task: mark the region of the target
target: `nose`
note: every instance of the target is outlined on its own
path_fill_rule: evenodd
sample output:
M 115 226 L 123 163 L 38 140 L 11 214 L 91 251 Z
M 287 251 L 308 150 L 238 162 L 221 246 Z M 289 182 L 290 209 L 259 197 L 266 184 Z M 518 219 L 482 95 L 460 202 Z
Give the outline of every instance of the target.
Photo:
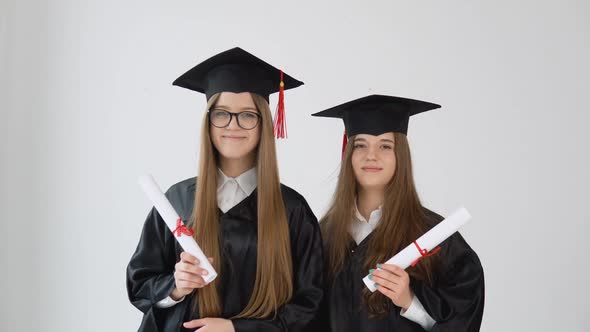
M 238 129 L 239 127 L 237 121 L 237 115 L 231 114 L 230 121 L 226 128 L 227 129 Z
M 367 150 L 366 159 L 366 160 L 375 161 L 376 159 L 376 148 L 372 146 L 369 146 Z

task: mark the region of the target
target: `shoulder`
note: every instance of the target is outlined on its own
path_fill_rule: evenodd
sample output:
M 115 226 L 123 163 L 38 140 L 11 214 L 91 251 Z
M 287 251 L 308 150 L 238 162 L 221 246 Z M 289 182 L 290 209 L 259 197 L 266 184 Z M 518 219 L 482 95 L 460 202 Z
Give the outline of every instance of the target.
M 177 211 L 180 217 L 185 220 L 189 220 L 192 212 L 192 208 L 194 203 L 194 199 L 196 187 L 196 177 L 192 177 L 181 181 L 171 186 L 166 192 L 166 196 L 170 202 Z
M 286 203 L 298 205 L 296 204 L 307 204 L 305 198 L 295 190 L 288 186 L 281 183 L 280 186 L 282 195 L 285 202 Z
M 460 230 L 453 234 L 441 244 L 441 247 L 450 269 L 454 269 L 461 264 L 468 264 L 476 267 L 481 271 L 481 263 L 477 254 L 471 247 L 462 235 L 461 235 Z M 423 207 L 424 214 L 428 221 L 429 227 L 432 228 L 445 219 L 444 217 L 428 209 Z
M 422 207 L 423 212 L 428 224 L 430 228 L 435 226 L 443 220 L 445 218 L 440 215 L 425 207 Z
M 196 177 L 192 177 L 187 179 L 186 179 L 179 182 L 173 185 L 167 190 L 166 195 L 177 195 L 188 192 L 192 191 L 194 192 L 195 191 L 196 183 Z
M 302 195 L 295 190 L 281 183 L 281 191 L 285 205 L 286 210 L 288 218 L 291 224 L 293 218 L 305 221 L 311 222 L 314 226 L 314 227 L 318 225 L 317 219 L 313 213 L 306 200 Z

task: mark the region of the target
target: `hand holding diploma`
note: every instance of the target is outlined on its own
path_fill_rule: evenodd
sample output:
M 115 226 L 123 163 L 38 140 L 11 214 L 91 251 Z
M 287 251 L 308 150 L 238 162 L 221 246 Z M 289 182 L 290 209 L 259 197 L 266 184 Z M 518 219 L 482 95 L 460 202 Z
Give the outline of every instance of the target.
M 177 288 L 173 297 L 179 298 L 190 293 L 193 289 L 202 287 L 214 280 L 218 276 L 210 262 L 192 236 L 193 230 L 186 227 L 160 188 L 154 180 L 152 176 L 146 175 L 139 178 L 139 183 L 170 230 L 174 235 L 174 237 L 185 251 L 181 255 L 180 260 L 175 267 L 176 270 L 174 275 Z
M 176 288 L 175 288 L 170 296 L 173 300 L 177 301 L 189 294 L 195 289 L 202 288 L 208 284 L 204 279 L 208 274 L 207 270 L 199 267 L 200 261 L 194 256 L 186 252 L 182 252 L 180 256 L 180 261 L 175 266 L 175 270 L 174 275 Z M 209 257 L 209 262 L 212 263 L 213 259 Z
M 456 232 L 461 227 L 470 220 L 471 216 L 465 208 L 460 208 L 412 243 L 386 262 L 384 264 L 394 265 L 404 270 L 411 265 L 415 265 L 421 258 L 429 256 L 437 251 L 436 247 Z M 375 282 L 371 280 L 372 276 L 370 274 L 362 279 L 368 289 L 373 292 L 377 289 Z
M 414 295 L 409 286 L 410 284 L 410 278 L 407 272 L 403 269 L 395 265 L 385 264 L 378 264 L 378 270 L 371 270 L 368 278 L 372 280 L 377 290 L 386 296 L 397 306 L 407 311 L 412 302 Z

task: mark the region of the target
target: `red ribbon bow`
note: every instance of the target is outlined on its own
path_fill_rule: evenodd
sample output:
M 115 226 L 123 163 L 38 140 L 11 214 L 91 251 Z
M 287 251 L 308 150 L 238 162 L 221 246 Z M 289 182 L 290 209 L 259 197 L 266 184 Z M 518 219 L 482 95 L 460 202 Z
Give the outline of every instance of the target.
M 434 250 L 430 252 L 426 249 L 422 249 L 417 242 L 418 241 L 414 241 L 414 244 L 417 248 L 421 255 L 421 256 L 417 258 L 414 262 L 412 262 L 411 266 L 414 267 L 421 259 L 425 257 L 429 257 L 437 253 L 441 248 L 440 246 L 435 248 Z
M 183 223 L 181 218 L 178 218 L 176 222 L 176 228 L 173 230 L 173 234 L 176 234 L 177 237 L 181 237 L 182 234 L 189 235 L 187 236 L 191 236 L 194 234 L 194 230 L 192 229 L 187 228 Z

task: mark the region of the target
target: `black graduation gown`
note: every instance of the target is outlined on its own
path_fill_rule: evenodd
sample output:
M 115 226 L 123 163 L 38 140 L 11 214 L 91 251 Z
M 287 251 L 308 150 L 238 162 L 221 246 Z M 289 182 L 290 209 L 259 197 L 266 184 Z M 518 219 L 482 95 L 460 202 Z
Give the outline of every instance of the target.
M 436 280 L 432 287 L 412 278 L 409 285 L 431 317 L 437 322 L 430 331 L 434 332 L 451 331 L 455 332 L 468 331 L 479 331 L 484 307 L 484 279 L 483 270 L 478 257 L 458 232 L 441 244 L 441 249 L 437 254 L 441 261 L 436 271 Z M 358 245 L 354 243 L 341 271 L 332 282 L 328 283 L 322 311 L 321 321 L 325 330 L 344 332 L 349 331 L 424 331 L 420 325 L 400 315 L 400 308 L 389 302 L 389 314 L 384 318 L 369 318 L 366 308 L 362 303 L 362 292 L 365 286 L 362 280 L 368 273 L 363 267 L 366 252 L 371 234 Z M 440 222 L 443 218 L 427 210 L 428 214 Z
M 127 268 L 127 289 L 130 302 L 145 314 L 138 331 L 152 331 L 173 332 L 186 330 L 181 326 L 183 322 L 198 318 L 198 312 L 192 313 L 192 296 L 170 308 L 157 308 L 155 304 L 169 295 L 175 286 L 173 273 L 182 249 L 156 210 L 152 209 L 145 222 L 139 243 Z M 319 225 L 315 216 L 303 197 L 287 186 L 281 185 L 281 189 L 288 219 L 293 263 L 293 296 L 291 301 L 279 308 L 276 317 L 262 320 L 256 319 L 233 319 L 235 331 L 303 331 L 315 317 L 323 296 L 323 263 L 322 246 Z M 257 189 L 252 194 L 225 213 L 219 211 L 222 252 L 222 266 L 220 295 L 223 304 L 221 317 L 227 318 L 233 317 L 246 307 L 253 290 L 256 273 L 257 247 Z M 192 178 L 174 185 L 167 191 L 166 196 L 185 223 L 190 219 L 195 193 L 196 179 Z

